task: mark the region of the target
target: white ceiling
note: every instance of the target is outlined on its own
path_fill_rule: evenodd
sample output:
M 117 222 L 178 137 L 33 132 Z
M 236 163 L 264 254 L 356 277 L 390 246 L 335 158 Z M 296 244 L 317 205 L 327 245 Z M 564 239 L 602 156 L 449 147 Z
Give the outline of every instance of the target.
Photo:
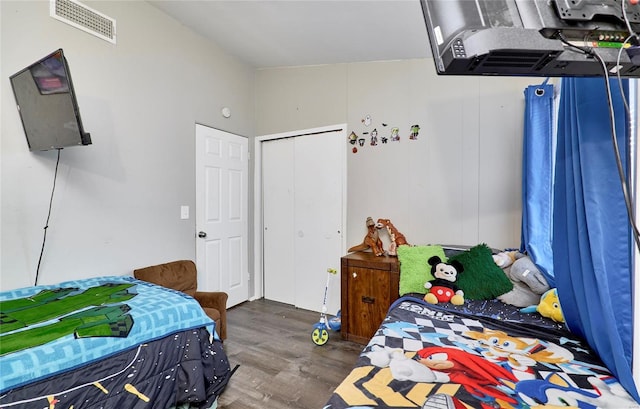
M 228 53 L 257 68 L 358 62 L 423 58 L 430 56 L 428 38 L 419 0 L 148 0 L 152 5 L 162 10 L 190 28 L 215 42 Z

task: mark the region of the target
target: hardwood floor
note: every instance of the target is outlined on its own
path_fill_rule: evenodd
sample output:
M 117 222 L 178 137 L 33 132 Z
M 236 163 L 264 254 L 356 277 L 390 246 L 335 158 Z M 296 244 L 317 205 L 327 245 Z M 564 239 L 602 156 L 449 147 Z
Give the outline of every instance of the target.
M 321 409 L 335 388 L 351 370 L 364 345 L 342 340 L 339 333 L 331 331 L 329 340 L 324 346 L 316 346 L 311 340 L 311 333 L 320 316 L 317 312 L 302 310 L 286 304 L 261 299 L 241 304 L 227 311 L 227 338 L 223 345 L 232 366 L 240 365 L 218 402 L 218 407 L 226 409 L 281 409 L 286 408 Z

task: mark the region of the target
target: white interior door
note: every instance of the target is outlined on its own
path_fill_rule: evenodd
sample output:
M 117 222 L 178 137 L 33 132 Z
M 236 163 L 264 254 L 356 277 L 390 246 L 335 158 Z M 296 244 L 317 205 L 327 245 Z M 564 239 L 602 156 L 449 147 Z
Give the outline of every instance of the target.
M 223 291 L 229 294 L 228 307 L 238 304 L 248 299 L 248 198 L 248 138 L 196 124 L 196 229 L 198 237 L 196 247 L 196 262 L 198 269 L 198 288 L 204 291 Z
M 333 131 L 262 142 L 263 248 L 264 290 L 265 298 L 292 304 L 300 308 L 319 311 L 322 305 L 328 267 L 339 270 L 343 247 L 343 222 L 345 170 L 344 154 L 346 137 L 344 131 Z M 328 312 L 335 315 L 340 307 L 340 286 L 338 275 L 331 278 L 327 302 Z

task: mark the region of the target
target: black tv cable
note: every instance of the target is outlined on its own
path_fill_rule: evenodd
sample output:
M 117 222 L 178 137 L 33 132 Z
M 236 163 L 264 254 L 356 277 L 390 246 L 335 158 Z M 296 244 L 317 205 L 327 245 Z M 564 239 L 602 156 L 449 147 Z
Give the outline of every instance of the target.
M 40 267 L 42 259 L 46 241 L 47 230 L 49 226 L 49 222 L 51 214 L 53 199 L 55 190 L 59 164 L 60 160 L 60 153 L 63 148 L 57 148 L 57 157 L 52 188 L 51 193 L 49 204 L 48 212 L 44 228 L 43 239 L 36 272 L 34 286 L 37 286 L 39 274 Z

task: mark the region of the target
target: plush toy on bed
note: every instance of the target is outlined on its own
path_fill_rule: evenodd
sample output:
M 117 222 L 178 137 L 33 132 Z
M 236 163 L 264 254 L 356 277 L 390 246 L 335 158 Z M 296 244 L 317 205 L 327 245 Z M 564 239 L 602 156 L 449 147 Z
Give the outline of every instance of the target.
M 543 294 L 538 305 L 533 305 L 519 310 L 524 313 L 531 313 L 536 312 L 545 317 L 550 318 L 554 321 L 559 322 L 565 322 L 556 288 L 552 288 Z
M 464 271 L 464 267 L 460 262 L 455 260 L 450 263 L 446 263 L 441 260 L 439 256 L 434 256 L 428 259 L 428 263 L 431 267 L 431 273 L 435 279 L 425 282 L 424 287 L 430 291 L 424 296 L 424 300 L 431 304 L 450 302 L 455 305 L 462 305 L 464 302 L 464 292 L 455 284 L 458 276 Z
M 518 259 L 523 257 L 525 255 L 516 250 L 506 250 L 493 255 L 493 259 L 497 266 L 504 269 L 510 266 Z
M 513 284 L 513 289 L 510 291 L 495 298 L 507 304 L 513 305 L 517 307 L 525 307 L 538 304 L 543 293 L 550 289 L 550 288 L 543 274 L 536 265 L 529 257 L 519 253 L 521 255 L 515 256 L 515 261 L 509 266 L 503 269 L 505 274 Z

